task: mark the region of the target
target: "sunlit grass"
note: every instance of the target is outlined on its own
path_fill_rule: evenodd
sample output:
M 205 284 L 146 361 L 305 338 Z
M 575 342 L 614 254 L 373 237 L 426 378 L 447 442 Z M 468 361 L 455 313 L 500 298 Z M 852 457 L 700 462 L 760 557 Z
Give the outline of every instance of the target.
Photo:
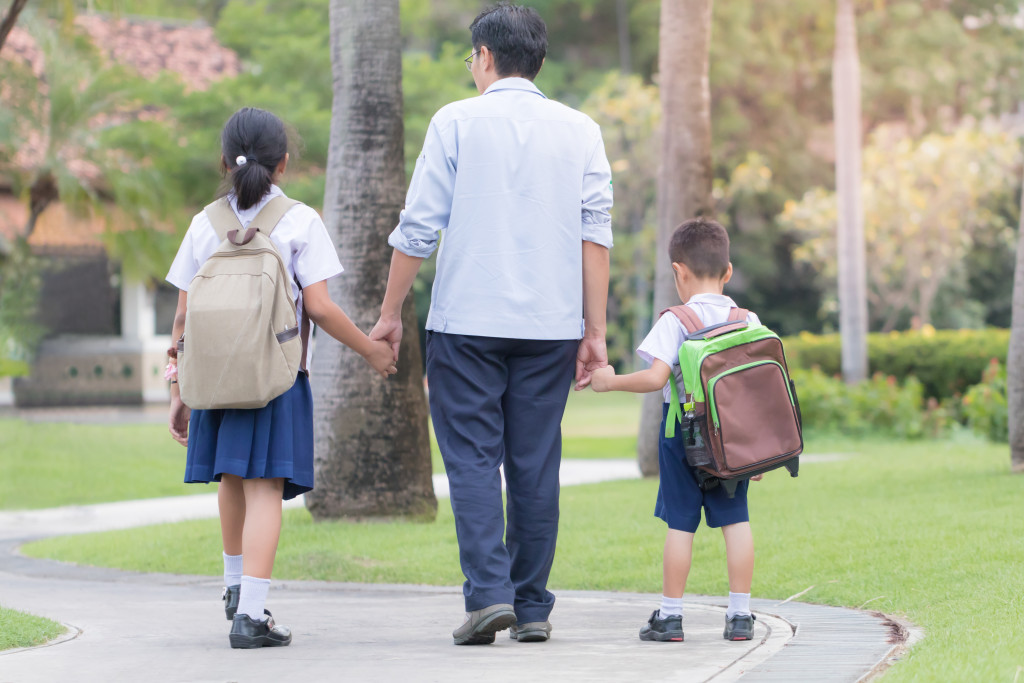
M 886 677 L 895 680 L 1012 680 L 1017 667 L 1024 664 L 1020 638 L 1024 608 L 1024 516 L 1020 515 L 1024 478 L 1008 474 L 1008 448 L 965 439 L 948 442 L 895 443 L 879 441 L 811 440 L 809 452 L 849 453 L 847 460 L 804 465 L 798 480 L 776 471 L 751 488 L 750 505 L 757 549 L 754 596 L 781 600 L 809 588 L 801 600 L 870 609 L 904 616 L 925 629 L 928 636 Z M 304 509 L 288 512 L 275 572 L 277 578 L 457 585 L 462 581 L 450 508 L 443 500 L 435 523 L 314 523 Z M 663 527 L 652 515 L 657 483 L 649 479 L 563 488 L 559 546 L 550 583 L 553 588 L 660 592 Z M 137 570 L 216 575 L 221 571 L 219 528 L 215 520 L 54 539 L 25 546 L 25 553 L 69 561 Z M 688 592 L 718 595 L 727 593 L 724 550 L 720 534 L 703 529 L 698 533 Z

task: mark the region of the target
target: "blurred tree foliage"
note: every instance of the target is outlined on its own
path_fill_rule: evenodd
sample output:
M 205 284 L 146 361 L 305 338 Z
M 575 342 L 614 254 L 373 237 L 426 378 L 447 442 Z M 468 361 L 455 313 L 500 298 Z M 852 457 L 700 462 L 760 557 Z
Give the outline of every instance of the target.
M 825 199 L 834 187 L 831 76 L 834 4 L 820 0 L 729 0 L 714 7 L 710 73 L 717 211 L 732 236 L 736 277 L 728 290 L 782 333 L 826 329 L 833 325 L 820 261 L 793 258 L 804 236 L 789 219 L 775 220 L 790 201 L 802 206 L 811 187 Z M 163 198 L 150 222 L 166 221 L 183 233 L 190 215 L 210 200 L 220 181 L 219 134 L 223 122 L 241 105 L 262 106 L 278 113 L 302 136 L 285 182 L 288 193 L 316 207 L 321 204 L 329 132 L 331 79 L 326 0 L 199 0 L 191 4 L 159 0 L 76 0 L 77 8 L 212 23 L 219 40 L 239 53 L 244 71 L 204 92 L 189 92 L 170 74 L 149 83 L 131 82 L 131 97 L 161 115 L 102 132 L 102 144 L 112 149 L 143 149 L 151 167 L 131 178 L 108 177 L 109 190 L 140 205 L 146 193 Z M 548 24 L 550 48 L 537 85 L 549 96 L 587 111 L 603 125 L 616 188 L 616 242 L 610 330 L 612 352 L 625 360 L 650 319 L 650 268 L 657 257 L 650 234 L 657 167 L 657 72 L 659 0 L 628 0 L 624 28 L 614 0 L 531 0 Z M 1015 112 L 1024 95 L 1024 29 L 1016 4 L 1000 0 L 857 0 L 865 131 L 897 130 L 910 148 L 957 134 L 965 120 L 996 120 Z M 401 0 L 407 173 L 411 173 L 431 116 L 446 103 L 476 94 L 462 60 L 470 51 L 468 25 L 485 3 L 480 0 Z M 984 192 L 970 225 L 957 232 L 971 237 L 958 247 L 957 286 L 941 286 L 931 297 L 929 313 L 936 325 L 1008 324 L 1012 251 L 1005 248 L 1019 214 L 1013 191 Z M 112 253 L 142 273 L 161 279 L 177 245 L 164 234 L 146 230 L 119 232 L 110 238 Z M 909 314 L 876 307 L 875 326 L 909 324 Z M 431 278 L 429 266 L 416 286 L 418 309 L 424 317 Z M 828 225 L 825 211 L 814 235 L 824 235 Z M 889 265 L 889 281 L 901 280 L 896 264 Z M 1014 154 L 1019 143 L 1009 136 L 1004 143 Z M 999 166 L 1012 178 L 1018 171 L 1012 164 Z M 67 10 L 52 12 L 66 22 Z
M 951 134 L 933 133 L 916 140 L 887 127 L 878 128 L 864 152 L 863 191 L 869 303 L 874 327 L 886 331 L 909 325 L 917 327 L 934 323 L 951 327 L 977 327 L 985 324 L 985 302 L 970 298 L 969 254 L 978 261 L 981 245 L 993 251 L 1013 253 L 1014 230 L 997 207 L 1011 200 L 1018 186 L 1019 146 L 1008 132 L 964 125 Z M 835 195 L 822 187 L 809 191 L 800 202 L 788 202 L 779 223 L 803 234 L 805 239 L 796 251 L 798 258 L 812 264 L 821 276 L 820 284 L 830 308 L 835 306 Z

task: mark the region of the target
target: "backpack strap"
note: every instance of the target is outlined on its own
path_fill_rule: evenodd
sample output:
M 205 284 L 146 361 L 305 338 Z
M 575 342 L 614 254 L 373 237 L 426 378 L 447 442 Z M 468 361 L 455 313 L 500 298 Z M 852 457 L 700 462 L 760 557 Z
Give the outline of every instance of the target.
M 239 230 L 243 227 L 234 211 L 231 208 L 226 197 L 221 197 L 205 207 L 204 210 L 217 236 L 219 242 L 223 242 L 227 237 L 228 232 L 232 230 Z
M 243 226 L 225 196 L 210 204 L 204 209 L 220 241 L 228 239 L 234 244 L 239 246 L 248 243 L 258 231 L 269 237 L 287 211 L 300 202 L 284 196 L 276 196 L 269 201 L 251 221 L 248 228 L 243 230 Z
M 683 405 L 674 375 L 670 374 L 669 380 L 670 392 L 670 403 L 665 422 L 665 438 L 675 438 L 676 422 L 681 423 L 683 418 Z M 677 305 L 664 310 L 661 315 L 672 312 L 690 335 L 705 327 L 702 322 L 690 307 L 685 305 Z M 686 410 L 692 410 L 692 403 L 687 403 Z
M 686 305 L 673 306 L 662 311 L 660 315 L 670 312 L 677 317 L 688 333 L 694 333 L 704 327 L 703 323 L 692 309 Z
M 250 224 L 249 229 L 254 229 L 269 237 L 285 214 L 294 206 L 301 202 L 282 195 L 273 198 L 263 207 Z
M 746 321 L 749 314 L 749 310 L 736 307 L 731 308 L 729 316 L 727 320 L 730 321 Z

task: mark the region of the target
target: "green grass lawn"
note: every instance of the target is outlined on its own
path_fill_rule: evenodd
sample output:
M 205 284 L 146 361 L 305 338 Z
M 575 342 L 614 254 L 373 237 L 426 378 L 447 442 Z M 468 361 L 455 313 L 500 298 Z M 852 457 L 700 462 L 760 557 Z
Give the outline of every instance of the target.
M 171 439 L 164 425 L 100 425 L 57 423 L 36 423 L 3 418 L 0 422 L 0 509 L 30 509 L 209 492 L 215 490 L 213 486 L 183 484 L 185 449 Z M 597 395 L 589 391 L 571 393 L 565 420 L 564 456 L 570 458 L 629 458 L 635 456 L 635 433 L 640 403 L 636 396 L 624 394 Z M 439 452 L 432 439 L 432 469 L 439 473 L 444 471 Z
M 17 611 L 0 606 L 0 651 L 15 648 L 27 647 L 40 644 L 52 639 L 64 633 L 66 629 L 61 625 L 48 619 Z
M 947 442 L 901 443 L 812 438 L 808 452 L 850 453 L 848 460 L 804 465 L 798 480 L 775 471 L 753 487 L 750 499 L 757 550 L 754 596 L 781 600 L 809 588 L 800 600 L 869 609 L 905 616 L 926 629 L 927 637 L 886 677 L 895 681 L 1012 680 L 1024 660 L 1020 638 L 1024 608 L 1024 518 L 1021 514 L 1024 478 L 1008 474 L 1008 448 L 961 437 Z M 313 523 L 304 509 L 288 512 L 275 572 L 277 578 L 454 585 L 461 583 L 450 507 L 442 500 L 435 523 Z M 560 540 L 551 582 L 555 588 L 660 592 L 662 524 L 652 516 L 656 482 L 647 480 L 563 488 Z M 210 520 L 83 536 L 51 539 L 25 546 L 27 555 L 137 570 L 216 575 L 221 572 L 218 522 Z M 721 534 L 698 532 L 688 592 L 723 596 L 727 591 Z
M 209 486 L 183 484 L 185 449 L 171 439 L 164 425 L 97 425 L 58 423 L 37 423 L 5 418 L 0 425 L 0 509 L 29 509 L 197 493 L 215 490 Z

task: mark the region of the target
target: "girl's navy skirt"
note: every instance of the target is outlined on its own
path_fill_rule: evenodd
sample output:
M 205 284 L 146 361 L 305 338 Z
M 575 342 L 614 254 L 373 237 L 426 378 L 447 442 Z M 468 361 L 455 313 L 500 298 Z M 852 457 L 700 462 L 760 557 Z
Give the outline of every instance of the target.
M 294 386 L 260 409 L 220 409 L 191 411 L 185 478 L 185 483 L 206 483 L 220 480 L 223 473 L 248 479 L 259 478 L 281 478 L 285 479 L 283 497 L 287 500 L 311 490 L 314 482 L 313 463 L 313 415 L 310 382 L 305 372 L 300 372 Z

